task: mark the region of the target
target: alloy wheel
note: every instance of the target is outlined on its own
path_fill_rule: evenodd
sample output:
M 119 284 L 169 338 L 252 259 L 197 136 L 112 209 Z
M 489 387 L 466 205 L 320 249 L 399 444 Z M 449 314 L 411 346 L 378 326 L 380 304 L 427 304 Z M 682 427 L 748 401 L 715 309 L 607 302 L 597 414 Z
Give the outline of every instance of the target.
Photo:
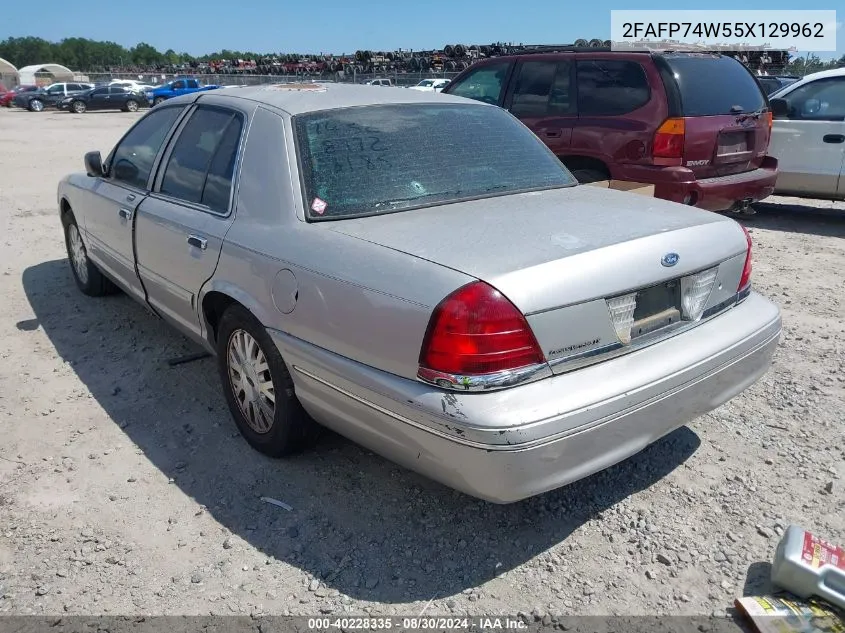
M 274 388 L 266 356 L 255 338 L 243 329 L 236 329 L 231 333 L 227 346 L 227 360 L 229 381 L 239 408 L 250 428 L 261 435 L 270 431 L 275 418 L 275 397 Z
M 84 285 L 88 283 L 88 263 L 86 251 L 77 227 L 75 224 L 70 224 L 68 231 L 69 250 L 72 264 L 80 282 Z

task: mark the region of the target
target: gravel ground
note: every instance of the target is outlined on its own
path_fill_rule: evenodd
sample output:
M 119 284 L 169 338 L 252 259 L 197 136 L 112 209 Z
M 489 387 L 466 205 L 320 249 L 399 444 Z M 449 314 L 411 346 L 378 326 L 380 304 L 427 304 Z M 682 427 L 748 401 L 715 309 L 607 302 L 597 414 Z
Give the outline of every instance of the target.
M 556 614 L 708 614 L 725 612 L 737 596 L 769 589 L 769 562 L 780 534 L 792 522 L 845 545 L 844 341 L 845 204 L 771 197 L 747 223 L 755 240 L 755 285 L 784 308 L 785 333 L 771 372 L 746 393 L 617 466 L 564 489 L 509 506 L 492 506 L 443 488 L 333 435 L 310 452 L 281 462 L 265 458 L 246 446 L 229 417 L 211 359 L 170 368 L 166 360 L 195 351 L 188 341 L 123 295 L 92 301 L 75 290 L 67 264 L 55 201 L 56 182 L 68 171 L 81 170 L 84 150 L 108 150 L 138 115 L 118 113 L 65 114 L 0 111 L 0 369 L 0 614 L 420 614 Z M 285 501 L 292 511 L 262 502 L 262 495 Z

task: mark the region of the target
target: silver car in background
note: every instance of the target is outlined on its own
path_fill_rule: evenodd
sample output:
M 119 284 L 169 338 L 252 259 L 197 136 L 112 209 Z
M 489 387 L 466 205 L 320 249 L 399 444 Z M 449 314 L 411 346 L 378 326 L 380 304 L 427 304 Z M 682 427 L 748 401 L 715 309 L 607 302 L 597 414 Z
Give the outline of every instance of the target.
M 452 96 L 408 90 L 336 84 L 290 84 L 197 93 L 166 101 L 141 118 L 103 161 L 98 151 L 85 155 L 86 173 L 70 175 L 58 185 L 58 203 L 73 275 L 83 293 L 100 296 L 119 287 L 216 356 L 223 390 L 238 429 L 254 448 L 273 457 L 289 454 L 314 440 L 319 423 L 407 467 L 464 492 L 497 503 L 508 503 L 559 487 L 615 464 L 746 389 L 767 371 L 781 331 L 779 308 L 751 289 L 751 239 L 733 219 L 657 199 L 581 185 L 525 126 L 501 108 Z

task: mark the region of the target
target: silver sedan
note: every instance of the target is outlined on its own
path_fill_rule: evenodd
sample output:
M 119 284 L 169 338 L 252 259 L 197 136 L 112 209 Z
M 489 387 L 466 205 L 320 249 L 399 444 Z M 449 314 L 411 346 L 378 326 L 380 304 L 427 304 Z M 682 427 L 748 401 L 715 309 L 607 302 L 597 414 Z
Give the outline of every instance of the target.
M 253 448 L 272 456 L 288 455 L 314 440 L 322 424 L 380 454 L 468 494 L 499 503 L 511 502 L 568 484 L 631 456 L 662 436 L 739 394 L 767 371 L 782 328 L 779 308 L 751 288 L 751 239 L 733 219 L 656 199 L 579 184 L 540 140 L 505 110 L 457 97 L 402 89 L 330 84 L 290 84 L 198 93 L 169 100 L 149 111 L 104 158 L 96 150 L 85 155 L 86 172 L 68 176 L 59 184 L 57 200 L 74 278 L 82 292 L 95 296 L 121 289 L 216 356 L 225 397 L 238 428 Z

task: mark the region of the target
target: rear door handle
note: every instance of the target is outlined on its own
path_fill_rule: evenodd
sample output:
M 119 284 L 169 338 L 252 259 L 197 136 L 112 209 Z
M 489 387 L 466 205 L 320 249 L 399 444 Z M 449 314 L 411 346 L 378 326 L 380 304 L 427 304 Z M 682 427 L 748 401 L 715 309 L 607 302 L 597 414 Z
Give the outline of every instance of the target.
M 121 218 L 128 220 L 132 220 L 133 213 L 131 210 L 124 208 L 120 208 L 119 210 L 119 214 Z
M 129 194 L 126 198 L 127 201 L 130 202 L 134 201 L 136 198 L 137 197 L 133 194 Z
M 561 136 L 561 131 L 559 130 L 547 130 L 543 132 L 544 136 L 552 138 L 557 138 Z
M 830 134 L 823 137 L 823 142 L 828 143 L 841 143 L 845 142 L 845 135 L 839 134 Z
M 187 243 L 192 246 L 204 250 L 207 248 L 207 239 L 194 235 L 189 235 L 187 238 Z

